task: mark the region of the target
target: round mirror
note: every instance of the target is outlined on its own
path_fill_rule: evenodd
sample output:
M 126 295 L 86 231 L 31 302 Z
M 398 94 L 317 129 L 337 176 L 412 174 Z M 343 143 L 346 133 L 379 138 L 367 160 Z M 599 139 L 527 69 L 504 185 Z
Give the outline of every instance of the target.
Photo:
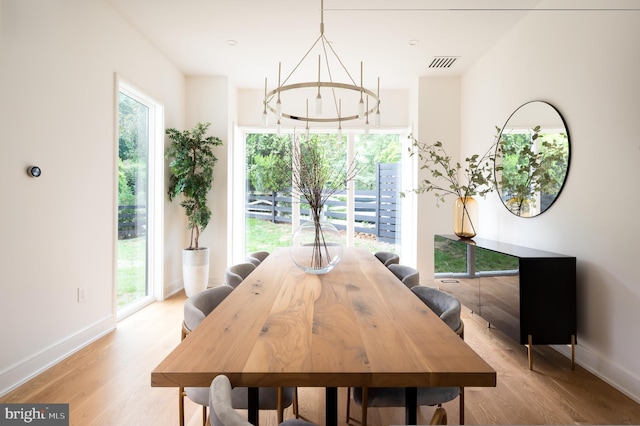
M 551 105 L 542 101 L 531 101 L 521 106 L 511 114 L 500 132 L 496 149 L 495 166 L 496 187 L 501 200 L 510 212 L 521 217 L 531 217 L 539 215 L 550 207 L 560 194 L 568 172 L 570 153 L 569 134 L 563 116 Z

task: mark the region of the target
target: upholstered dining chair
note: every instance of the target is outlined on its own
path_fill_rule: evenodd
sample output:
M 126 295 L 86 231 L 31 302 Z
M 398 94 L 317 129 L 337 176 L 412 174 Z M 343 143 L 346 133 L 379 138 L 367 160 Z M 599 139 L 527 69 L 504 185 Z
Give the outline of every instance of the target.
M 182 328 L 181 338 L 185 339 L 234 289 L 229 286 L 219 286 L 198 293 L 188 298 L 184 306 L 184 317 Z M 278 410 L 278 419 L 282 418 L 284 409 L 294 403 L 294 412 L 298 417 L 297 406 L 297 393 L 295 388 L 260 388 L 260 408 Z M 184 426 L 184 396 L 203 407 L 203 426 L 206 425 L 207 411 L 209 404 L 209 387 L 179 387 L 179 406 L 180 426 Z M 236 409 L 246 408 L 248 404 L 248 388 L 236 388 L 233 392 L 233 404 Z M 278 404 L 278 392 L 282 392 L 281 404 Z
M 464 340 L 464 323 L 461 318 L 461 303 L 455 296 L 433 287 L 425 286 L 415 286 L 410 290 L 417 296 L 452 329 Z
M 427 307 L 437 315 L 453 330 L 463 339 L 464 324 L 460 317 L 461 311 L 461 305 L 458 299 L 440 290 L 430 287 L 417 285 L 411 288 L 412 292 L 423 301 Z M 347 397 L 347 423 L 350 419 L 350 409 L 351 391 L 353 391 L 353 401 L 362 407 L 362 425 L 367 426 L 367 407 L 403 407 L 405 403 L 405 388 L 379 388 L 371 387 L 369 388 L 348 388 Z M 460 424 L 464 424 L 464 389 L 457 387 L 419 387 L 417 391 L 417 406 L 437 406 L 431 420 L 431 424 L 447 424 L 447 414 L 442 404 L 452 400 L 459 396 Z
M 184 305 L 184 319 L 182 325 L 181 341 L 189 335 L 202 321 L 211 312 L 232 292 L 233 288 L 226 286 L 221 286 L 205 290 L 194 295 L 188 298 Z M 184 426 L 184 396 L 188 397 L 193 402 L 202 406 L 202 410 L 203 426 L 206 424 L 208 401 L 208 388 L 186 387 L 179 387 L 179 416 L 180 426 Z
M 254 252 L 249 254 L 247 258 L 247 262 L 254 264 L 256 267 L 271 253 L 264 251 L 257 251 L 259 252 Z
M 405 265 L 395 264 L 388 265 L 388 269 L 400 280 L 409 288 L 419 285 L 419 272 L 415 269 L 411 267 Z
M 400 259 L 398 255 L 394 253 L 388 252 L 384 252 L 380 251 L 373 254 L 379 260 L 386 266 L 388 266 L 392 264 L 399 264 Z
M 220 375 L 213 379 L 209 392 L 210 422 L 212 426 L 253 426 L 237 412 L 233 403 L 233 392 L 231 384 L 227 376 Z M 307 426 L 313 424 L 303 420 L 297 419 L 288 420 L 283 422 L 280 418 L 278 423 L 282 426 Z M 260 403 L 262 400 L 262 395 L 259 395 Z
M 235 288 L 254 270 L 256 266 L 252 263 L 246 262 L 248 263 L 241 263 L 228 267 L 225 272 L 225 284 L 230 287 Z

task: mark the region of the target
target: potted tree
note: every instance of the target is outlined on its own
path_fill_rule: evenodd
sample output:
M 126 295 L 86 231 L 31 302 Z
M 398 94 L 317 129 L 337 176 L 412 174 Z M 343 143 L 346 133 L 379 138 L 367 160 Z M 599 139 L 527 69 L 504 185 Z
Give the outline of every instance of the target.
M 171 128 L 166 129 L 166 133 L 172 142 L 166 151 L 165 156 L 169 161 L 170 179 L 168 193 L 170 202 L 177 197 L 181 196 L 182 200 L 180 204 L 185 210 L 187 216 L 190 233 L 190 243 L 188 248 L 183 249 L 182 256 L 184 289 L 188 297 L 207 288 L 209 269 L 209 248 L 199 246 L 199 235 L 208 225 L 211 215 L 211 211 L 207 204 L 207 196 L 212 187 L 214 166 L 218 158 L 213 154 L 212 147 L 222 145 L 222 141 L 218 138 L 213 136 L 204 136 L 211 123 L 197 123 L 192 130 L 179 131 Z

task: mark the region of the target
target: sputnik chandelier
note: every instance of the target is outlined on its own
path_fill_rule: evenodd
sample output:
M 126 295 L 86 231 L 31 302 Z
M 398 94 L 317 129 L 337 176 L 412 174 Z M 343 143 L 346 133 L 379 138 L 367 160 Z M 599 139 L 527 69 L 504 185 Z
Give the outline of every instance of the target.
M 373 121 L 377 128 L 380 124 L 379 76 L 377 92 L 363 86 L 363 64 L 360 62 L 360 84 L 358 85 L 350 74 L 324 34 L 324 13 L 323 0 L 321 1 L 320 35 L 285 79 L 281 81 L 281 62 L 278 69 L 278 86 L 274 89 L 267 92 L 267 78 L 265 81 L 262 120 L 264 126 L 268 126 L 268 112 L 274 113 L 277 121 L 276 126 L 279 134 L 282 118 L 305 122 L 307 135 L 309 131 L 309 123 L 337 123 L 339 136 L 342 132 L 342 122 L 360 119 L 364 121 L 365 134 L 369 131 L 370 115 L 374 115 Z M 317 80 L 304 82 L 291 82 L 294 73 L 305 66 L 309 69 L 317 69 Z M 320 51 L 317 62 L 317 68 L 315 63 L 311 64 L 312 60 L 304 62 L 315 49 Z M 329 112 L 323 108 L 323 101 L 328 98 L 333 105 Z M 336 75 L 335 68 L 347 82 L 339 82 L 334 80 Z M 315 105 L 311 115 L 309 109 L 309 101 L 310 97 Z M 331 63 L 335 67 L 332 75 Z

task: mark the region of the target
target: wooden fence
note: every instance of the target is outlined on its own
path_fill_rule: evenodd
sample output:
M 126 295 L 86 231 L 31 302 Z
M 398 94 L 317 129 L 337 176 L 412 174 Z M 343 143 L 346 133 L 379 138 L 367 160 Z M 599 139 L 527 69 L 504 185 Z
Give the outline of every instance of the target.
M 400 212 L 400 206 L 399 193 L 400 189 L 399 178 L 400 167 L 399 163 L 377 164 L 377 178 L 375 190 L 357 190 L 355 194 L 355 232 L 375 235 L 379 241 L 395 243 L 399 240 Z M 274 223 L 292 223 L 292 202 L 291 191 L 286 192 L 266 194 L 256 193 L 248 193 L 246 203 L 246 216 L 270 221 Z M 118 239 L 127 239 L 147 235 L 147 208 L 143 205 L 125 205 L 118 207 Z M 326 217 L 339 229 L 346 230 L 346 194 L 344 190 L 336 193 L 327 203 Z M 300 209 L 303 217 L 309 215 L 309 209 Z
M 357 190 L 355 194 L 355 232 L 375 235 L 379 241 L 395 243 L 399 234 L 400 212 L 399 187 L 399 163 L 391 164 L 378 164 L 376 190 Z M 246 203 L 246 216 L 270 221 L 274 223 L 291 223 L 293 202 L 290 190 L 282 192 L 268 194 L 262 193 L 248 193 Z M 338 229 L 346 229 L 346 191 L 341 191 L 335 193 L 326 203 L 327 209 L 325 215 Z M 309 216 L 309 210 L 301 207 L 301 216 Z
M 125 205 L 121 206 L 118 206 L 118 239 L 128 239 L 146 235 L 147 231 L 147 209 L 145 205 Z

